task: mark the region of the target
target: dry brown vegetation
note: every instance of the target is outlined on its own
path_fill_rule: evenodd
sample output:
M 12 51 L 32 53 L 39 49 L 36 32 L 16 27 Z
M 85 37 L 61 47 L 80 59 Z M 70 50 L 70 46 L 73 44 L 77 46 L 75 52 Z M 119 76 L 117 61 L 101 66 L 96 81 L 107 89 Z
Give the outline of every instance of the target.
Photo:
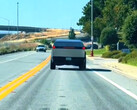
M 12 41 L 13 43 L 13 41 L 17 42 L 18 41 L 22 41 L 26 40 L 29 41 L 37 39 L 53 38 L 55 37 L 68 36 L 69 32 L 69 30 L 55 29 L 48 29 L 44 32 L 30 33 L 21 33 L 17 36 L 16 34 L 13 35 L 9 35 L 2 38 L 1 37 L 0 41 L 4 42 L 2 41 Z M 77 34 L 79 34 L 79 32 L 74 32 Z
M 35 50 L 35 49 L 38 44 L 37 43 L 29 42 L 13 42 L 15 43 L 11 42 L 13 43 L 9 42 L 3 42 L 5 43 L 0 43 L 0 55 L 3 54 L 11 53 L 21 51 L 28 51 Z
M 0 39 L 0 55 L 2 54 L 11 53 L 19 51 L 22 51 L 35 50 L 36 46 L 40 43 L 36 42 L 35 43 L 36 39 L 42 39 L 53 38 L 57 37 L 68 36 L 69 32 L 69 30 L 53 29 L 47 29 L 46 32 L 32 33 L 21 33 L 17 36 L 16 34 L 12 35 L 9 35 L 4 37 Z M 76 34 L 79 34 L 79 32 L 76 32 Z

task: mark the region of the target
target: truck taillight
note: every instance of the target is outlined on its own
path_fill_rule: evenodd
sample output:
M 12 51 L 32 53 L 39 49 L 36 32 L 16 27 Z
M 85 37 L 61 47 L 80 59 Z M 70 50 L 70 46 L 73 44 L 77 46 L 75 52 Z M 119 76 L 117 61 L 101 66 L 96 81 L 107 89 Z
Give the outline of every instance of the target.
M 54 49 L 57 47 L 53 46 L 53 50 Z
M 85 50 L 85 47 L 81 48 L 84 50 Z

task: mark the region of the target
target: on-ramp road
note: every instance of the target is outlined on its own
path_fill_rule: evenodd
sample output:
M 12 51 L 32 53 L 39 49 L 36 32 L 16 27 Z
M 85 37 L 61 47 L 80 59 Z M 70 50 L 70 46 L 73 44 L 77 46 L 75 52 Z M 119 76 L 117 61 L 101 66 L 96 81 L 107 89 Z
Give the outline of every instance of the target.
M 134 80 L 125 77 L 112 71 L 102 67 L 100 65 L 103 61 L 98 60 L 94 61 L 89 61 L 87 58 L 87 67 L 84 71 L 79 70 L 77 66 L 58 66 L 56 70 L 50 70 L 49 63 L 41 70 L 27 81 L 26 81 L 6 97 L 0 101 L 0 110 L 137 110 L 137 102 L 136 98 L 137 92 L 137 82 Z M 50 55 L 50 51 L 46 52 L 47 53 L 41 52 L 35 52 L 23 52 L 11 54 L 0 56 L 0 87 L 2 87 L 11 81 L 17 78 L 23 74 L 27 72 L 39 64 L 43 61 Z M 135 95 L 133 97 L 129 94 L 112 84 L 107 80 L 108 79 L 115 83 L 122 88 L 129 91 Z M 101 76 L 105 77 L 107 79 L 102 78 Z

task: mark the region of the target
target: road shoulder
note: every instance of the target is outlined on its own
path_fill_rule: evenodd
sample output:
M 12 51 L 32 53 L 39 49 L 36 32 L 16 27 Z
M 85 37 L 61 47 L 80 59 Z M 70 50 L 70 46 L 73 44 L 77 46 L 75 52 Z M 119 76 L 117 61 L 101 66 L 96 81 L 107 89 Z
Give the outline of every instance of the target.
M 129 78 L 137 80 L 137 67 L 125 64 L 120 63 L 119 64 L 117 60 L 112 59 L 112 62 L 111 59 L 104 58 L 98 57 L 93 57 L 87 56 L 87 60 L 88 59 L 93 61 L 102 60 L 102 63 L 100 65 L 111 70 L 115 72 L 123 75 Z

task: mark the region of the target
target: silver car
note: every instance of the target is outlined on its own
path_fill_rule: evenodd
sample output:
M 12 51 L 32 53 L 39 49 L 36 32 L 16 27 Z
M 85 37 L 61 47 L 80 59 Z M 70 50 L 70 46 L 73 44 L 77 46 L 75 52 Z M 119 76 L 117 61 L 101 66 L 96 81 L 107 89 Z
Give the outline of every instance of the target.
M 69 40 L 59 39 L 57 40 L 56 40 L 53 46 L 51 54 L 51 62 L 50 67 L 51 69 L 55 69 L 56 67 L 56 65 L 74 65 L 79 66 L 79 69 L 86 69 L 86 55 L 85 48 L 82 41 L 80 40 Z
M 47 49 L 45 45 L 38 45 L 36 48 L 36 50 L 37 52 L 42 51 L 46 52 Z

